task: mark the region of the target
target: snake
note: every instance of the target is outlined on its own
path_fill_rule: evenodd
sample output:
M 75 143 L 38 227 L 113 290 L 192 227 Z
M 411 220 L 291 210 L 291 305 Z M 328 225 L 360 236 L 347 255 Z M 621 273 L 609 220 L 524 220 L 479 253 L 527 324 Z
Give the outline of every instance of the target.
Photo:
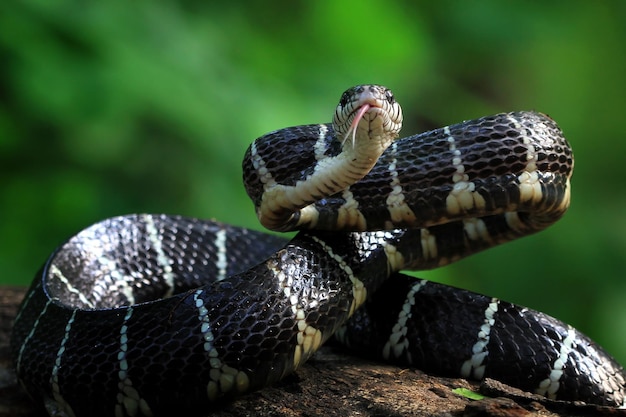
M 295 371 L 331 337 L 359 354 L 440 374 L 480 380 L 488 377 L 550 399 L 623 407 L 626 393 L 625 370 L 605 350 L 576 329 L 541 312 L 476 293 L 403 274 L 401 270 L 425 270 L 445 265 L 480 251 L 543 230 L 562 217 L 569 205 L 574 160 L 572 150 L 554 119 L 535 111 L 500 113 L 401 138 L 402 110 L 393 93 L 381 85 L 360 85 L 343 92 L 331 123 L 286 127 L 261 136 L 247 148 L 242 166 L 244 184 L 262 226 L 277 232 L 300 230 L 291 238 L 207 220 L 168 214 L 129 214 L 106 219 L 89 226 L 60 245 L 44 263 L 23 300 L 12 330 L 11 349 L 19 382 L 53 416 L 147 416 L 207 413 L 249 392 L 269 386 Z M 533 260 L 530 254 L 520 257 L 520 267 Z

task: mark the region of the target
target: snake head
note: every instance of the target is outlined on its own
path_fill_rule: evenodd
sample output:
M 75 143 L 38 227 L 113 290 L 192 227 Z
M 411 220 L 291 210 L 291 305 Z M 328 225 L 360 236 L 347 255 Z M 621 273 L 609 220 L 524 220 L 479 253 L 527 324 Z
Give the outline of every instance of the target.
M 337 136 L 342 138 L 342 145 L 345 146 L 351 136 L 352 149 L 356 149 L 358 139 L 369 139 L 380 145 L 383 150 L 397 137 L 402 126 L 402 110 L 390 89 L 379 85 L 358 85 L 345 91 L 342 95 L 333 117 L 333 127 Z

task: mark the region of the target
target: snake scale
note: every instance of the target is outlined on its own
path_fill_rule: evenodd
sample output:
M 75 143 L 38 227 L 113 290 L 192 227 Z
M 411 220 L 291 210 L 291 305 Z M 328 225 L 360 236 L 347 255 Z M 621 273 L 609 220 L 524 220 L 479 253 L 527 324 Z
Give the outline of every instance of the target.
M 427 269 L 444 265 L 492 246 L 542 230 L 563 216 L 569 204 L 573 154 L 555 121 L 537 112 L 501 113 L 398 139 L 403 114 L 390 89 L 364 84 L 343 93 L 332 122 L 279 129 L 257 139 L 247 150 L 243 164 L 244 183 L 262 224 L 273 230 L 303 230 L 290 240 L 217 222 L 177 216 L 140 214 L 110 218 L 88 227 L 57 248 L 39 272 L 23 302 L 12 334 L 12 351 L 20 383 L 55 416 L 140 416 L 206 413 L 224 401 L 272 383 L 297 369 L 331 336 L 362 353 L 438 373 L 476 379 L 488 377 L 550 398 L 622 406 L 625 394 L 625 371 L 600 347 L 573 328 L 547 315 L 493 298 L 402 275 L 400 269 Z

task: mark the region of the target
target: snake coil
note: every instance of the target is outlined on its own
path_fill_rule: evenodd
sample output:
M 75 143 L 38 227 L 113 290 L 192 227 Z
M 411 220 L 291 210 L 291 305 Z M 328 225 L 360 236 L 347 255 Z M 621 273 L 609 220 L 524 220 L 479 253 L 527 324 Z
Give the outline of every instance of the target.
M 276 230 L 306 229 L 290 240 L 216 222 L 168 215 L 128 215 L 108 219 L 88 227 L 57 248 L 39 272 L 23 302 L 12 334 L 12 350 L 19 379 L 30 395 L 43 402 L 52 416 L 145 416 L 208 411 L 220 401 L 266 386 L 295 370 L 331 335 L 367 354 L 445 374 L 479 379 L 489 377 L 554 399 L 579 400 L 602 405 L 624 405 L 625 371 L 600 347 L 573 328 L 547 315 L 493 298 L 401 275 L 398 270 L 433 268 L 542 229 L 559 219 L 568 208 L 573 160 L 571 149 L 553 119 L 534 111 L 497 114 L 397 140 L 403 112 L 388 88 L 366 84 L 344 92 L 331 123 L 290 127 L 263 135 L 249 147 L 243 162 L 244 182 L 262 224 Z

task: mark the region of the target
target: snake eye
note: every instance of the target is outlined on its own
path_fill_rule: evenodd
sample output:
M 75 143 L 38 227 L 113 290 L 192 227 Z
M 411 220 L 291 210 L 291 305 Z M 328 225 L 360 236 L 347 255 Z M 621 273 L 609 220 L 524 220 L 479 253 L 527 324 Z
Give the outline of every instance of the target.
M 392 92 L 390 90 L 386 90 L 385 93 L 386 99 L 390 104 L 394 104 L 395 100 L 395 99 Z

